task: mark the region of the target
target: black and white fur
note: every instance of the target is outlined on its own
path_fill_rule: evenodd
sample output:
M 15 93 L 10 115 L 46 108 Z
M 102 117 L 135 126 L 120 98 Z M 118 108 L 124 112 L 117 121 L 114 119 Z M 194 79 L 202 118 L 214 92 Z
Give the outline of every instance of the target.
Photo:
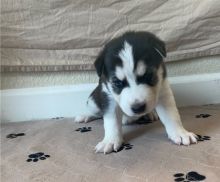
M 89 97 L 87 102 L 88 110 L 85 114 L 75 118 L 75 122 L 86 122 L 94 118 L 103 117 L 105 134 L 104 139 L 95 146 L 96 152 L 110 153 L 114 150 L 117 151 L 123 143 L 122 128 L 122 123 L 128 123 L 137 118 L 152 112 L 155 109 L 161 121 L 165 127 L 168 136 L 174 143 L 186 145 L 197 142 L 196 135 L 184 129 L 175 102 L 174 97 L 167 79 L 165 66 L 163 59 L 166 55 L 165 44 L 154 35 L 148 32 L 127 32 L 121 36 L 112 40 L 106 44 L 104 48 L 100 53 L 95 62 L 95 66 L 99 79 L 99 84 Z M 117 113 L 118 109 L 122 114 L 122 119 L 120 119 Z

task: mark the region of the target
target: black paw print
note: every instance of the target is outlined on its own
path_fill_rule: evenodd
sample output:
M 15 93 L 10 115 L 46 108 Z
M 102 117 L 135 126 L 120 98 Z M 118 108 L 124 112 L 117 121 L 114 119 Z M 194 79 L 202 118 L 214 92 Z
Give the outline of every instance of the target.
M 51 118 L 57 120 L 65 118 L 63 117 L 54 117 L 56 118 Z
M 79 128 L 74 131 L 80 131 L 82 133 L 91 131 L 92 127 L 81 127 L 83 128 Z
M 37 162 L 39 160 L 45 160 L 45 159 L 50 157 L 50 155 L 46 155 L 42 152 L 38 152 L 38 153 L 31 154 L 27 157 L 30 157 L 25 161 L 29 162 L 33 161 L 31 162 Z
M 207 178 L 205 176 L 198 173 L 194 171 L 190 171 L 192 172 L 188 172 L 186 175 L 182 173 L 178 173 L 174 174 L 174 178 L 175 177 L 174 181 L 181 181 L 185 182 L 196 181 L 201 181 Z
M 14 134 L 16 133 L 13 133 L 9 134 L 5 137 L 7 138 L 11 138 L 9 139 L 15 138 L 19 136 L 24 136 L 26 134 L 24 133 L 20 133 Z
M 132 145 L 128 143 L 124 144 L 117 150 L 119 151 L 113 151 L 116 153 L 122 151 L 123 149 L 128 150 L 132 149 L 133 145 Z
M 195 118 L 206 118 L 212 116 L 209 114 L 200 114 L 195 116 L 197 117 Z
M 202 136 L 197 134 L 197 140 L 199 141 L 210 140 L 212 138 L 209 136 Z

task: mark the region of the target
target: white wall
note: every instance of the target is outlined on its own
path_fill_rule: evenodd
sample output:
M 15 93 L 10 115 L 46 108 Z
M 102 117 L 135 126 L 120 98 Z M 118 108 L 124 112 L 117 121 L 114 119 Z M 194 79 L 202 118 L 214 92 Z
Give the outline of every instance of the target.
M 56 117 L 69 117 L 71 118 L 77 115 L 81 114 L 86 111 L 85 104 L 87 99 L 89 95 L 96 85 L 97 84 L 81 84 L 79 85 L 67 86 L 45 87 L 18 89 L 13 89 L 5 90 L 1 91 L 1 122 L 7 122 L 26 121 L 42 119 L 48 119 Z M 218 73 L 212 74 L 206 74 L 200 75 L 188 76 L 168 77 L 178 106 L 200 105 L 209 104 L 213 104 L 220 103 L 220 74 Z

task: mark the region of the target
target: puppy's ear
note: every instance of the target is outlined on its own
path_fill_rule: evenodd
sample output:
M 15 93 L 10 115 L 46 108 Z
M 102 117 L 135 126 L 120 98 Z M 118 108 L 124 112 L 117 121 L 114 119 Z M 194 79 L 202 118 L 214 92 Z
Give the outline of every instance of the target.
M 166 56 L 166 50 L 165 43 L 159 39 L 157 37 L 154 42 L 154 48 L 164 59 Z
M 100 78 L 104 70 L 104 62 L 105 54 L 105 50 L 102 50 L 99 54 L 94 63 L 95 68 L 97 73 Z

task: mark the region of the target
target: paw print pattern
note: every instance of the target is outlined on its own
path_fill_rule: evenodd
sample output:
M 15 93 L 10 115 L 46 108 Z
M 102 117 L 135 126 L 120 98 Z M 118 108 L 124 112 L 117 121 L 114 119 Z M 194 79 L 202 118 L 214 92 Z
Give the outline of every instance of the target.
M 128 150 L 132 149 L 133 145 L 132 145 L 128 143 L 127 143 L 125 144 L 124 144 L 120 147 L 118 151 L 114 151 L 115 153 L 119 152 L 123 150 Z
M 184 181 L 185 179 L 184 175 L 185 176 L 183 173 L 177 173 L 175 174 L 174 175 L 175 179 L 173 180 L 178 181 Z
M 190 173 L 189 171 L 186 175 L 182 173 L 178 173 L 174 174 L 174 178 L 175 177 L 174 181 L 179 182 L 177 181 L 181 182 L 180 181 L 184 182 L 197 181 L 201 181 L 207 178 L 205 176 L 198 173 L 199 172 L 191 171 Z
M 11 139 L 15 138 L 19 136 L 24 136 L 26 134 L 24 133 L 20 133 L 14 134 L 16 133 L 10 133 L 12 134 L 8 134 L 6 137 L 6 138 L 10 138 Z
M 51 118 L 55 120 L 64 119 L 64 117 L 54 117 L 56 118 Z
M 74 131 L 80 131 L 82 133 L 92 131 L 92 129 L 91 131 L 92 127 L 81 127 L 83 128 L 79 128 Z
M 195 116 L 197 117 L 195 118 L 206 118 L 212 116 L 209 114 L 200 114 Z
M 212 138 L 209 136 L 202 136 L 197 134 L 197 137 L 198 141 L 210 140 Z
M 50 155 L 46 155 L 42 152 L 38 152 L 38 153 L 31 154 L 27 157 L 30 157 L 25 161 L 30 162 L 38 162 L 40 160 L 45 160 L 45 159 L 50 157 Z

